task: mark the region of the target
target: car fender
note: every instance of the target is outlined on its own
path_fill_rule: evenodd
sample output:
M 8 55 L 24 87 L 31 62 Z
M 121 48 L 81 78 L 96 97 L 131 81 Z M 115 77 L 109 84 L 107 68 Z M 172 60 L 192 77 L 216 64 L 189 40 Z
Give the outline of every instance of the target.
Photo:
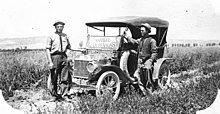
M 157 60 L 154 64 L 153 78 L 153 79 L 157 79 L 158 77 L 160 68 L 162 64 L 168 61 L 173 60 L 172 58 L 159 58 L 161 59 L 157 59 Z
M 97 81 L 102 74 L 107 71 L 113 71 L 118 75 L 120 80 L 123 82 L 128 82 L 129 80 L 125 73 L 121 70 L 121 68 L 115 65 L 102 65 L 104 66 L 99 66 L 98 70 L 96 71 L 92 74 L 92 79 L 91 77 L 90 81 Z

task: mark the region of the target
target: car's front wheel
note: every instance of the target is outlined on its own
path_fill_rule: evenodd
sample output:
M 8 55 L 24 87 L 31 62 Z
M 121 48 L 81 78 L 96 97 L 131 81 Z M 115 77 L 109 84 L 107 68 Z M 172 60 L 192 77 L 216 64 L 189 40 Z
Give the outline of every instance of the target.
M 121 88 L 120 81 L 120 80 L 117 74 L 113 71 L 107 71 L 105 72 L 100 76 L 96 85 L 96 95 L 97 97 L 104 96 L 108 96 L 112 97 L 113 100 L 116 100 L 118 98 L 120 91 L 120 86 Z

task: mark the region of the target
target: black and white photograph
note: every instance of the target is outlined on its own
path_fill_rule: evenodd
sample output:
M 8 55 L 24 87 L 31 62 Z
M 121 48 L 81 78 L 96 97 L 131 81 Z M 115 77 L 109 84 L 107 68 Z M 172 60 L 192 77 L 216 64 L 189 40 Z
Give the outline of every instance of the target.
M 220 114 L 220 70 L 220 2 L 216 0 L 107 0 L 82 0 L 78 1 L 68 0 L 8 0 L 1 2 L 0 7 L 0 108 L 2 113 L 17 114 Z

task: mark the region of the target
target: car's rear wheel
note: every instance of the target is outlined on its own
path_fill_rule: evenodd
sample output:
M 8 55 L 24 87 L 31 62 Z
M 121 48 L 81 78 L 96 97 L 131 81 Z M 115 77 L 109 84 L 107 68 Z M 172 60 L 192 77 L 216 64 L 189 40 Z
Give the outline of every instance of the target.
M 158 85 L 161 89 L 165 89 L 168 85 L 169 87 L 170 81 L 171 76 L 169 66 L 165 63 L 163 63 L 160 68 L 159 72 L 158 81 L 157 80 Z
M 113 100 L 116 100 L 118 98 L 120 91 L 120 86 L 121 88 L 120 81 L 120 80 L 118 76 L 115 72 L 111 71 L 106 71 L 108 72 L 105 72 L 100 76 L 96 85 L 96 95 L 97 97 L 104 96 L 108 96 L 112 97 Z

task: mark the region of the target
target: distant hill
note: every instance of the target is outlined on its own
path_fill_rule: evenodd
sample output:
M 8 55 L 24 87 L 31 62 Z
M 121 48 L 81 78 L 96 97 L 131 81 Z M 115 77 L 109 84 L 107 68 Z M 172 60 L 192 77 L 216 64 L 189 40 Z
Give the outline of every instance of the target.
M 220 43 L 220 40 L 198 40 L 190 39 L 192 40 L 186 39 L 168 39 L 167 41 L 170 43 L 174 43 L 178 42 L 183 43 Z
M 197 40 L 191 39 L 193 40 L 183 39 L 171 39 L 167 40 L 167 41 L 170 46 L 173 44 L 190 44 L 192 47 L 193 44 L 197 44 L 199 46 L 206 46 L 206 45 L 215 43 L 216 45 L 220 45 L 220 40 Z
M 46 45 L 46 43 L 48 36 L 39 36 L 35 37 L 31 37 L 17 38 L 0 38 L 0 49 L 14 49 L 18 48 L 22 49 L 26 48 L 27 49 L 44 49 Z M 78 48 L 79 44 L 80 41 L 84 41 L 83 39 L 87 37 L 76 37 L 72 38 L 71 36 L 70 41 L 70 43 L 73 45 L 70 47 L 74 48 Z M 74 39 L 75 38 L 77 39 Z
M 45 47 L 46 41 L 48 37 L 46 36 L 36 36 L 38 37 L 34 37 L 16 38 L 0 38 L 0 49 L 14 49 L 18 48 L 23 49 L 44 49 Z M 170 47 L 173 44 L 189 44 L 194 45 L 192 44 L 197 43 L 199 47 L 199 45 L 206 45 L 208 43 L 215 43 L 219 45 L 220 44 L 220 40 L 196 40 L 178 39 L 167 39 L 167 41 Z M 72 48 L 76 48 L 78 47 L 79 39 L 83 39 L 85 37 L 77 37 L 77 39 L 70 39 L 71 45 L 72 43 Z
M 8 38 L 0 39 L 0 49 L 13 49 L 20 48 L 25 49 L 23 48 L 32 49 L 40 49 L 45 47 L 47 37 L 45 36 L 40 36 L 38 37 L 34 37 L 18 38 Z

